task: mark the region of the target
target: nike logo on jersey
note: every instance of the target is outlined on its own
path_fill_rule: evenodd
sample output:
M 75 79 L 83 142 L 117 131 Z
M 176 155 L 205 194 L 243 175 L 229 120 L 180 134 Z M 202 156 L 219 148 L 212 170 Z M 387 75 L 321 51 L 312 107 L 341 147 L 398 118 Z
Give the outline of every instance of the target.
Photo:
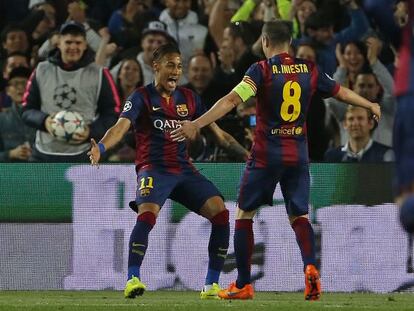
M 154 111 L 157 111 L 163 108 L 161 107 L 152 107 L 153 112 Z
M 326 77 L 333 81 L 335 81 L 331 76 L 326 73 L 325 72 Z

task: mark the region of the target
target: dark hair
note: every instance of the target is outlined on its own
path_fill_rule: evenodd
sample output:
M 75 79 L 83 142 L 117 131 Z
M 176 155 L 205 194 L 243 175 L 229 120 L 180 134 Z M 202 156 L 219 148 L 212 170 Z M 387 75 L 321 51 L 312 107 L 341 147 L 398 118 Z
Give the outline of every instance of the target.
M 7 59 L 11 58 L 9 57 L 19 56 L 24 57 L 26 60 L 28 65 L 30 66 L 30 57 L 25 53 L 19 51 L 15 51 L 10 53 L 5 57 L 5 60 L 1 69 L 4 71 L 7 65 Z
M 7 26 L 6 26 L 1 33 L 1 41 L 2 43 L 6 42 L 8 34 L 12 32 L 23 32 L 25 33 L 28 40 L 29 40 L 29 35 L 28 35 L 26 30 L 21 26 L 17 24 L 11 24 Z
M 274 21 L 266 22 L 263 26 L 262 30 L 262 34 L 267 36 L 270 40 L 271 44 L 276 45 L 287 43 L 289 43 L 292 37 L 292 28 L 293 30 L 292 22 L 283 20 L 276 20 L 278 21 Z
M 144 82 L 143 71 L 140 64 L 137 60 L 136 57 L 128 57 L 121 60 L 121 64 L 117 72 L 116 79 L 116 83 L 118 86 L 120 85 L 119 76 L 122 69 L 124 65 L 127 61 L 132 61 L 138 65 L 140 73 L 139 76 L 140 80 L 137 84 L 136 87 L 142 86 Z
M 29 78 L 31 74 L 31 70 L 29 68 L 23 67 L 16 67 L 10 72 L 8 81 L 16 77 L 20 77 Z
M 153 53 L 153 61 L 157 62 L 161 60 L 162 58 L 163 57 L 168 54 L 176 53 L 181 55 L 180 51 L 177 45 L 173 43 L 168 43 L 163 45 L 162 45 L 156 49 Z
M 230 33 L 233 38 L 241 38 L 243 41 L 245 45 L 252 45 L 255 41 L 254 30 L 253 32 L 252 26 L 249 22 L 243 21 L 239 21 L 231 23 L 228 26 L 230 30 Z
M 351 44 L 355 45 L 362 55 L 366 58 L 367 52 L 367 48 L 364 42 L 356 40 L 352 40 L 347 42 L 346 43 L 341 45 L 341 49 L 342 53 L 344 53 L 347 46 Z
M 325 12 L 321 11 L 317 11 L 313 13 L 306 19 L 305 26 L 305 30 L 308 29 L 318 30 L 319 29 L 332 27 L 334 26 L 334 22 L 330 16 Z

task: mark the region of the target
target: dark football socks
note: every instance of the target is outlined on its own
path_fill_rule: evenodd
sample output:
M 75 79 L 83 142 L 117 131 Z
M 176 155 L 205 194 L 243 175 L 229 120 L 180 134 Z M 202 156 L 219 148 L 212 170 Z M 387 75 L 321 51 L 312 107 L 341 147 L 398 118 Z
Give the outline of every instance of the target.
M 311 264 L 315 265 L 316 261 L 315 256 L 315 241 L 314 232 L 312 227 L 308 219 L 303 217 L 298 217 L 291 225 L 295 233 L 297 242 L 299 246 L 301 253 L 302 258 L 304 265 L 305 269 L 307 265 Z
M 129 244 L 128 274 L 128 280 L 134 276 L 140 278 L 140 269 L 148 244 L 148 238 L 149 234 L 156 222 L 156 218 L 154 214 L 150 212 L 145 212 L 138 216 L 136 224 L 131 234 Z
M 236 283 L 237 288 L 241 289 L 247 284 L 251 282 L 250 276 L 251 268 L 251 260 L 254 243 L 254 238 L 252 226 L 253 222 L 251 219 L 238 219 L 235 223 L 234 246 L 235 251 L 236 261 L 238 272 L 238 277 Z
M 220 273 L 223 267 L 224 263 L 226 257 L 229 244 L 229 210 L 225 210 L 213 217 L 210 221 L 212 225 L 211 230 L 210 238 L 208 248 L 209 256 L 209 260 L 208 271 L 206 277 L 205 284 L 208 285 L 215 283 L 218 283 Z

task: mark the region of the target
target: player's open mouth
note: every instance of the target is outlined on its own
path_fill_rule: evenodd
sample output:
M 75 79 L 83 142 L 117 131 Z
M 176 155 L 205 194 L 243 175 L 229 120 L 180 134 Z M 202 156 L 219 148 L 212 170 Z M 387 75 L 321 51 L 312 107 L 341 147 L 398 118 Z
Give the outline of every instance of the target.
M 167 81 L 167 86 L 170 88 L 175 88 L 177 84 L 178 80 L 177 78 L 168 78 Z

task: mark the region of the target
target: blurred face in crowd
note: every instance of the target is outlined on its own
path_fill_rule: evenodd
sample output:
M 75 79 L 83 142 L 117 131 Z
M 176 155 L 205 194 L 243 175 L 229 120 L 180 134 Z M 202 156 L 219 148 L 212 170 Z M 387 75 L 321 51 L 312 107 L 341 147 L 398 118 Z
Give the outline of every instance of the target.
M 166 6 L 170 15 L 173 19 L 182 19 L 187 16 L 187 15 L 191 8 L 191 0 L 166 0 Z
M 333 27 L 331 26 L 327 27 L 323 27 L 316 30 L 308 30 L 309 35 L 316 41 L 318 42 L 326 45 L 330 43 L 334 36 Z
M 133 60 L 127 60 L 125 61 L 124 61 L 120 69 L 119 78 L 120 83 L 121 81 L 121 85 L 134 86 L 138 85 L 141 81 L 141 75 L 142 77 L 141 69 L 137 61 Z
M 223 32 L 223 38 L 222 45 L 226 45 L 232 49 L 233 49 L 235 57 L 238 58 L 240 55 L 245 49 L 245 45 L 243 41 L 240 37 L 237 37 L 233 36 L 232 32 L 230 27 L 226 27 Z
M 307 45 L 301 45 L 300 47 L 299 45 L 296 55 L 296 57 L 311 61 L 316 62 L 316 53 L 315 51 L 311 46 Z
M 81 35 L 65 34 L 60 36 L 59 43 L 59 49 L 61 52 L 62 61 L 66 64 L 72 65 L 78 62 L 82 57 L 87 48 L 86 38 Z
M 56 27 L 56 22 L 56 11 L 54 7 L 50 4 L 46 3 L 40 5 L 37 9 L 37 10 L 41 10 L 45 12 L 44 18 L 40 21 L 35 30 L 33 34 L 33 37 L 37 38 L 42 36 L 46 34 Z
M 374 121 L 369 117 L 369 113 L 367 109 L 359 107 L 353 107 L 347 110 L 344 122 L 344 127 L 348 134 L 351 139 L 359 140 L 368 139 L 370 136 L 370 132 L 374 126 Z
M 28 59 L 25 57 L 21 55 L 12 55 L 14 56 L 9 56 L 6 61 L 5 67 L 3 73 L 3 77 L 6 79 L 8 79 L 10 73 L 14 68 L 21 67 L 29 68 L 29 66 Z
M 9 54 L 15 52 L 25 52 L 28 50 L 29 46 L 27 34 L 22 30 L 13 30 L 15 31 L 11 31 L 7 34 L 5 42 L 3 42 L 3 47 L 7 52 Z
M 300 2 L 297 6 L 297 14 L 298 22 L 302 25 L 304 25 L 306 21 L 306 20 L 312 13 L 316 12 L 316 6 L 312 1 L 307 0 Z
M 345 48 L 344 51 L 344 55 L 343 55 L 346 62 L 348 71 L 352 73 L 356 73 L 360 71 L 363 66 L 364 62 L 364 56 L 359 48 L 353 43 L 349 43 Z
M 380 86 L 374 74 L 368 73 L 370 74 L 358 74 L 354 85 L 354 91 L 361 96 L 373 102 L 377 102 L 380 91 Z
M 152 59 L 152 55 L 155 50 L 160 46 L 166 44 L 168 41 L 166 37 L 162 34 L 158 33 L 147 33 L 142 40 L 141 45 L 144 54 L 146 59 Z
M 6 88 L 7 95 L 10 96 L 10 97 L 15 104 L 21 104 L 22 102 L 26 84 L 28 79 L 25 77 L 15 77 L 8 81 L 8 84 Z
M 153 67 L 155 74 L 155 85 L 158 91 L 164 96 L 170 96 L 172 92 L 176 89 L 178 82 L 182 74 L 183 67 L 182 66 L 182 62 L 180 54 L 176 53 L 168 53 L 159 60 L 153 62 Z
M 188 77 L 189 81 L 199 93 L 205 90 L 211 81 L 213 77 L 213 70 L 210 62 L 208 58 L 204 55 L 199 55 L 192 58 L 189 64 L 188 73 Z

